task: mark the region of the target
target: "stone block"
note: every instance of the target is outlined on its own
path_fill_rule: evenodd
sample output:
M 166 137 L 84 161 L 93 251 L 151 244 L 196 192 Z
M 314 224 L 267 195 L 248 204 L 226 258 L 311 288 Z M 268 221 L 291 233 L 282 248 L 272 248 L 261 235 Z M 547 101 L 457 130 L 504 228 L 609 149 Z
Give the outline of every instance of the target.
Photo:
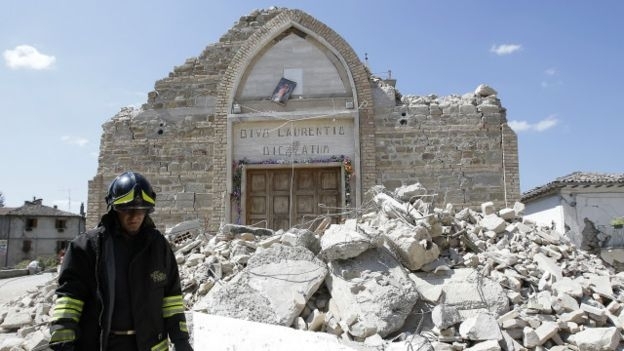
M 497 234 L 501 233 L 506 230 L 507 225 L 506 221 L 501 218 L 495 214 L 491 214 L 485 215 L 483 219 L 481 220 L 480 224 L 488 230 L 495 232 Z
M 502 340 L 502 335 L 499 326 L 496 320 L 492 315 L 485 313 L 480 313 L 475 316 L 467 319 L 460 324 L 459 328 L 459 332 L 462 338 L 472 340 Z
M 552 289 L 557 295 L 564 294 L 568 295 L 574 298 L 579 299 L 583 297 L 583 287 L 577 280 L 573 280 L 568 277 L 563 277 L 562 279 L 553 283 Z
M 0 328 L 11 331 L 15 331 L 23 326 L 31 324 L 33 320 L 30 313 L 26 311 L 13 310 L 8 312 L 0 326 Z
M 354 258 L 346 260 L 337 260 L 329 262 L 330 272 L 326 281 L 332 300 L 340 314 L 340 320 L 346 321 L 346 330 L 358 340 L 362 340 L 371 335 L 378 334 L 384 337 L 397 330 L 402 326 L 418 299 L 418 294 L 414 285 L 405 272 L 403 268 L 387 250 L 381 249 L 371 249 Z
M 373 242 L 369 237 L 362 233 L 353 230 L 347 229 L 344 225 L 332 224 L 325 232 L 321 238 L 320 243 L 320 254 L 323 259 L 327 261 L 331 261 L 339 259 L 347 259 L 355 257 L 367 250 L 373 247 Z
M 498 215 L 505 220 L 510 221 L 508 220 L 512 220 L 516 217 L 516 213 L 515 210 L 508 208 L 504 208 L 499 211 Z
M 479 272 L 473 269 L 466 268 L 462 269 L 457 268 L 451 271 L 432 273 L 414 273 L 418 278 L 427 281 L 430 285 L 442 287 L 444 297 L 444 303 L 448 305 L 455 305 L 463 319 L 475 316 L 482 312 L 489 312 L 495 315 L 500 315 L 509 311 L 509 301 L 502 287 L 496 282 L 489 278 L 481 276 Z
M 621 339 L 620 333 L 618 331 L 616 327 L 611 327 L 607 328 L 588 328 L 574 335 L 573 338 L 574 342 L 580 351 L 602 351 L 615 350 Z
M 48 345 L 49 340 L 49 336 L 48 336 L 41 331 L 36 331 L 29 334 L 26 342 L 24 345 L 26 350 L 40 350 L 44 347 Z
M 494 203 L 490 201 L 491 202 L 486 202 L 481 204 L 481 212 L 484 216 L 487 215 L 494 214 L 495 212 L 495 210 Z
M 260 249 L 249 259 L 246 270 L 239 273 L 231 280 L 222 285 L 217 285 L 203 298 L 194 305 L 194 311 L 205 311 L 212 314 L 266 323 L 290 326 L 303 310 L 306 302 L 322 283 L 327 273 L 327 269 L 324 263 L 318 259 L 308 250 L 302 247 L 292 247 L 276 244 L 266 249 Z M 295 276 L 299 279 L 291 279 Z
M 420 269 L 425 265 L 434 261 L 439 257 L 440 252 L 438 246 L 433 242 L 427 229 L 421 225 L 414 226 L 405 224 L 401 221 L 395 221 L 392 226 L 388 226 L 386 231 L 384 230 L 388 245 L 394 250 L 404 266 L 411 270 L 416 270 Z
M 431 317 L 434 324 L 437 328 L 442 329 L 446 329 L 452 326 L 461 322 L 461 317 L 456 307 L 454 306 L 448 306 L 444 304 L 439 304 L 434 307 L 431 313 Z
M 459 113 L 464 114 L 473 114 L 477 111 L 476 106 L 475 106 L 471 104 L 464 104 L 459 106 Z

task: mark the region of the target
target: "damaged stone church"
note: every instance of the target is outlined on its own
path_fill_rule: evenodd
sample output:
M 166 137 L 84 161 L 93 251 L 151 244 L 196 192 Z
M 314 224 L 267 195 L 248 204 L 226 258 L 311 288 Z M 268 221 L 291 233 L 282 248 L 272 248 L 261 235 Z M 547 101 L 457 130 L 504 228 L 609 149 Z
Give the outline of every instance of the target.
M 375 77 L 350 46 L 339 34 L 309 14 L 294 9 L 270 8 L 243 16 L 219 41 L 206 47 L 198 57 L 189 58 L 158 82 L 141 109 L 125 108 L 103 125 L 97 173 L 89 182 L 87 227 L 93 227 L 107 208 L 104 200 L 108 185 L 116 175 L 127 170 L 139 171 L 149 179 L 157 192 L 156 223 L 167 228 L 186 220 L 200 220 L 207 230 L 215 231 L 225 223 L 236 223 L 276 229 L 310 225 L 321 216 L 338 222 L 356 215 L 370 205 L 369 189 L 380 184 L 389 190 L 417 182 L 427 188 L 436 206 L 452 203 L 456 206 L 476 207 L 489 200 L 501 208 L 520 200 L 517 137 L 507 124 L 506 111 L 491 88 L 481 84 L 474 92 L 443 97 L 402 95 L 391 80 Z

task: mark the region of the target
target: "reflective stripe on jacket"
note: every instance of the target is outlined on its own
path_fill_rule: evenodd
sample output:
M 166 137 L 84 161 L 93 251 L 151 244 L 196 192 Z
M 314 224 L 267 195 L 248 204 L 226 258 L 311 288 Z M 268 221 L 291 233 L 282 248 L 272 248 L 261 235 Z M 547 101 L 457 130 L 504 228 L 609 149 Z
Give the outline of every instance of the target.
M 73 340 L 77 350 L 105 350 L 110 331 L 115 287 L 108 283 L 115 281 L 114 251 L 110 232 L 117 229 L 115 214 L 110 212 L 103 216 L 100 226 L 79 236 L 71 242 L 66 252 L 58 279 L 59 285 L 56 291 L 57 299 L 54 309 L 51 328 L 51 347 L 56 342 L 65 342 Z M 160 232 L 156 230 L 150 218 L 146 216 L 146 222 L 141 230 L 147 235 L 145 245 L 132 260 L 128 273 L 131 295 L 132 314 L 135 318 L 134 325 L 139 350 L 168 350 L 167 336 L 174 341 L 188 338 L 177 263 L 168 242 Z

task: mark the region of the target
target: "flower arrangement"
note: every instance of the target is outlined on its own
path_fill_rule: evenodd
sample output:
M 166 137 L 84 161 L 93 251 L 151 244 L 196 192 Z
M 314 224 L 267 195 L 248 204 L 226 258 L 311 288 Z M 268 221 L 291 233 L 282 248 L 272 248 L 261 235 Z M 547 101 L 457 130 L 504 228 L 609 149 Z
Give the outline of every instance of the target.
M 241 194 L 242 172 L 243 166 L 249 163 L 248 159 L 243 159 L 238 161 L 234 161 L 232 167 L 233 170 L 232 175 L 232 189 L 231 198 L 240 200 Z
M 354 171 L 351 159 L 347 156 L 343 156 L 343 161 L 342 159 L 343 166 L 345 173 L 345 201 L 348 207 L 350 204 L 350 195 L 351 191 L 350 186 L 350 181 Z

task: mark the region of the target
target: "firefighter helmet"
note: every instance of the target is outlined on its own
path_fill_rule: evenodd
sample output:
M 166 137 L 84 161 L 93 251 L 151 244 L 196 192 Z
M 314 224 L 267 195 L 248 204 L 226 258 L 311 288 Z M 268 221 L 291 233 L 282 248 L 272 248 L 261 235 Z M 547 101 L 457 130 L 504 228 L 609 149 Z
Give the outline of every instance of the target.
M 156 195 L 152 187 L 145 177 L 135 172 L 129 171 L 121 174 L 114 179 L 110 184 L 106 198 L 106 204 L 116 210 L 144 209 L 151 213 L 154 208 Z

